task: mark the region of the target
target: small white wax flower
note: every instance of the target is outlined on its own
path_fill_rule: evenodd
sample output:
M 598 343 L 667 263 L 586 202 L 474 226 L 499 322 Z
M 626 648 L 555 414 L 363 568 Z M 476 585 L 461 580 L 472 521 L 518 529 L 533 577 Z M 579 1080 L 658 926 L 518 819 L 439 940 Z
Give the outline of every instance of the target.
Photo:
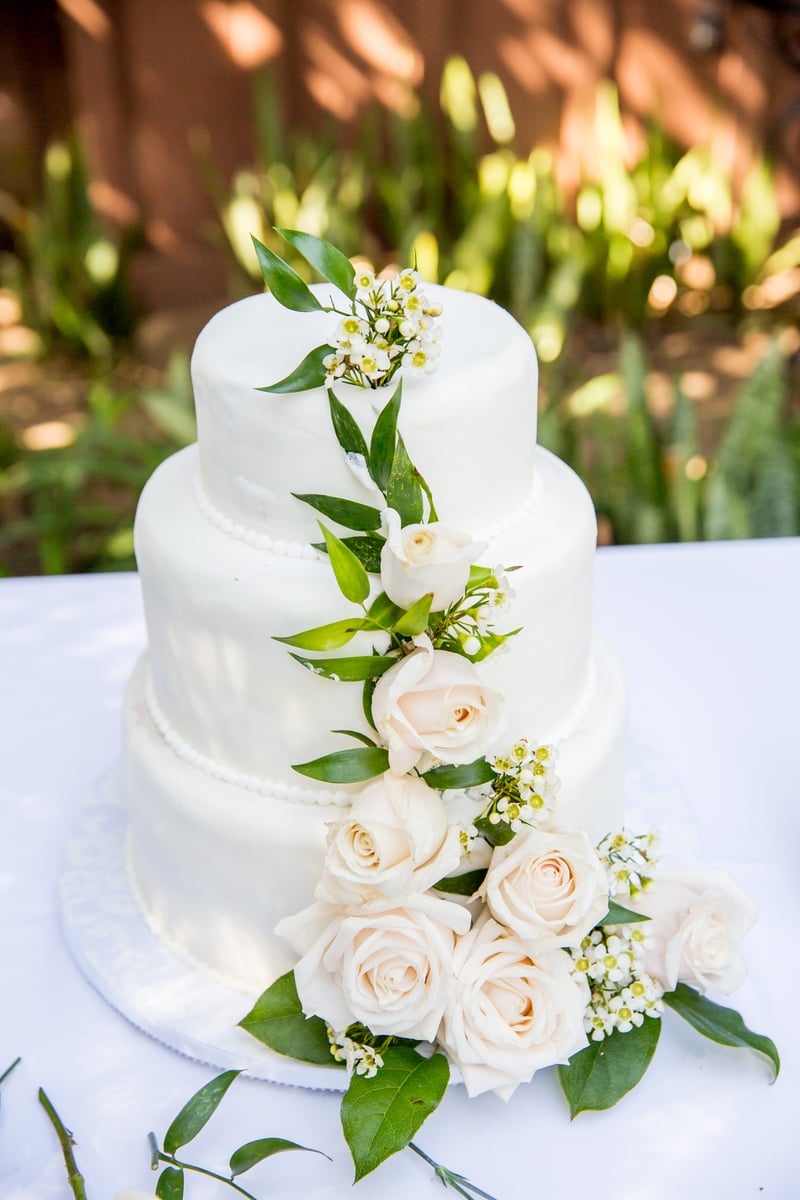
M 421 277 L 418 271 L 408 268 L 401 271 L 397 279 L 397 285 L 400 290 L 404 292 L 413 292 L 421 281 Z

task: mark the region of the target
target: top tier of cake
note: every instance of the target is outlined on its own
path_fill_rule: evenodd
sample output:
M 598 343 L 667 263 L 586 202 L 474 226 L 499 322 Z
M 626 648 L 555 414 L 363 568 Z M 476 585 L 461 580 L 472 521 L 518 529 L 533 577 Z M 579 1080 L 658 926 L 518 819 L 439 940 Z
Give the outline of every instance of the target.
M 335 440 L 323 388 L 285 395 L 257 391 L 289 375 L 312 348 L 332 340 L 340 317 L 333 313 L 297 313 L 284 308 L 269 294 L 242 299 L 218 313 L 198 336 L 191 365 L 197 411 L 201 485 L 208 512 L 257 536 L 303 543 L 320 540 L 314 512 L 291 493 L 329 493 L 375 506 L 376 497 L 349 468 Z M 412 461 L 431 487 L 440 516 L 479 536 L 506 524 L 526 503 L 533 488 L 536 439 L 537 362 L 529 335 L 506 311 L 480 297 L 426 284 L 425 292 L 443 304 L 441 354 L 433 375 L 404 371 L 401 428 Z M 336 382 L 336 388 L 367 437 L 393 388 L 370 390 Z M 346 300 L 329 285 L 314 286 L 319 301 L 344 309 Z

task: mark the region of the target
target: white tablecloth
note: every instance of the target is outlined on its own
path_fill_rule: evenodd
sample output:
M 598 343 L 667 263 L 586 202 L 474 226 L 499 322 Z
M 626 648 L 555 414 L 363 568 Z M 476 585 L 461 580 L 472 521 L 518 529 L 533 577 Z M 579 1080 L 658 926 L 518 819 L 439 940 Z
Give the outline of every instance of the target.
M 471 1102 L 455 1087 L 416 1139 L 431 1155 L 465 1174 L 499 1199 L 591 1196 L 598 1200 L 704 1200 L 798 1196 L 797 1158 L 800 882 L 799 651 L 800 541 L 603 550 L 597 559 L 596 625 L 620 651 L 628 677 L 632 733 L 672 772 L 685 790 L 702 859 L 727 866 L 761 904 L 761 919 L 744 944 L 751 976 L 732 1001 L 752 1028 L 775 1038 L 783 1057 L 783 1074 L 772 1088 L 757 1056 L 707 1043 L 669 1012 L 653 1065 L 643 1083 L 612 1112 L 582 1115 L 571 1124 L 552 1071 L 539 1076 L 505 1105 L 491 1094 Z M 57 1141 L 35 1097 L 42 1085 L 72 1131 L 90 1200 L 107 1200 L 121 1187 L 153 1188 L 146 1133 L 163 1131 L 180 1106 L 214 1071 L 179 1056 L 132 1028 L 95 993 L 74 965 L 59 933 L 56 888 L 63 843 L 86 790 L 119 759 L 121 690 L 145 639 L 137 579 L 125 576 L 3 581 L 0 585 L 0 738 L 3 744 L 0 819 L 0 1071 L 19 1054 L 23 1061 L 3 1086 L 0 1114 L 0 1197 L 70 1197 Z M 288 1154 L 260 1166 L 241 1181 L 260 1197 L 337 1197 L 351 1194 L 352 1171 L 339 1128 L 337 1097 L 240 1079 L 191 1150 L 195 1160 L 221 1170 L 234 1147 L 259 1136 L 283 1136 L 323 1149 L 335 1160 Z M 356 1187 L 357 1199 L 441 1196 L 441 1186 L 423 1162 L 405 1151 Z M 197 1176 L 187 1181 L 187 1200 L 234 1194 Z

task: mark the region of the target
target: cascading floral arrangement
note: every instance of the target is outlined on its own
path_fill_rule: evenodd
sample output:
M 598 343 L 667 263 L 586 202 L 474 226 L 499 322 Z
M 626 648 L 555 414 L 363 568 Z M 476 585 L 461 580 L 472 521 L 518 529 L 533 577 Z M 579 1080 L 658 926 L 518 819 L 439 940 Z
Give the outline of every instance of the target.
M 382 499 L 375 508 L 340 497 L 305 495 L 298 497 L 354 535 L 340 538 L 321 522 L 322 543 L 340 591 L 355 609 L 325 625 L 276 638 L 294 649 L 297 662 L 330 680 L 362 686 L 365 730 L 339 730 L 358 744 L 295 766 L 299 774 L 334 784 L 361 784 L 348 808 L 329 824 L 323 870 L 311 906 L 281 921 L 276 929 L 299 955 L 296 967 L 266 990 L 240 1025 L 270 1048 L 303 1061 L 347 1070 L 350 1080 L 342 1102 L 342 1126 L 359 1179 L 409 1143 L 442 1098 L 455 1067 L 472 1097 L 491 1089 L 506 1099 L 539 1070 L 555 1065 L 571 1114 L 610 1107 L 639 1082 L 655 1051 L 666 1006 L 719 1044 L 756 1049 L 777 1075 L 780 1060 L 771 1039 L 748 1030 L 737 1012 L 708 1000 L 706 990 L 732 991 L 745 976 L 738 943 L 755 918 L 754 904 L 723 871 L 659 869 L 654 834 L 611 833 L 595 848 L 584 831 L 567 828 L 558 806 L 557 748 L 523 736 L 505 742 L 503 700 L 481 678 L 480 663 L 517 633 L 495 628 L 513 596 L 506 569 L 476 563 L 487 547 L 439 520 L 430 490 L 410 459 L 398 428 L 403 377 L 378 415 L 369 441 L 331 386 L 327 393 L 333 429 L 342 451 Z M 400 369 L 430 369 L 438 351 L 437 306 L 427 301 L 415 271 L 387 281 L 357 276 L 348 260 L 325 241 L 294 231 L 279 231 L 344 296 L 327 309 L 342 316 L 334 344 L 317 347 L 288 378 L 263 390 L 294 392 L 341 378 L 373 387 L 391 380 Z M 324 307 L 300 277 L 278 256 L 256 244 L 265 280 L 280 303 L 301 312 Z M 447 1172 L 439 1178 L 467 1194 L 468 1182 Z M 335 654 L 355 640 L 358 653 Z

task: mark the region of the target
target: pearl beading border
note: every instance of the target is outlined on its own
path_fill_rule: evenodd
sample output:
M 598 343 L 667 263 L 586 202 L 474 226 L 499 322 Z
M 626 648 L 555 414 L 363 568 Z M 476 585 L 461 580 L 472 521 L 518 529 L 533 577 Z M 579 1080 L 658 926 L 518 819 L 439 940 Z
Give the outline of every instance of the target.
M 594 655 L 591 655 L 589 662 L 586 681 L 579 701 L 560 725 L 556 726 L 553 731 L 545 731 L 543 735 L 535 734 L 541 744 L 552 744 L 556 745 L 572 736 L 584 722 L 595 696 L 598 685 L 598 678 Z
M 196 466 L 193 479 L 193 488 L 196 501 L 202 514 L 213 526 L 226 535 L 255 549 L 294 559 L 316 560 L 323 556 L 310 543 L 272 538 L 269 534 L 255 530 L 233 520 L 220 510 L 210 499 L 203 486 L 198 465 Z M 485 529 L 476 532 L 475 540 L 489 543 L 518 527 L 528 517 L 540 500 L 544 490 L 544 484 L 540 471 L 535 471 L 532 485 L 523 503 L 508 517 Z
M 263 777 L 242 772 L 229 767 L 196 750 L 171 726 L 156 697 L 149 665 L 146 672 L 144 690 L 145 704 L 152 720 L 163 740 L 180 758 L 204 773 L 223 782 L 263 795 L 284 800 L 291 803 L 340 808 L 346 807 L 352 801 L 352 794 L 341 791 L 317 791 L 297 785 L 288 785 Z M 597 672 L 593 656 L 590 662 L 586 682 L 580 700 L 565 720 L 552 731 L 536 734 L 537 741 L 541 744 L 557 745 L 574 734 L 584 721 L 597 690 Z
M 199 468 L 195 468 L 193 483 L 195 499 L 203 516 L 221 532 L 258 550 L 294 559 L 300 558 L 310 560 L 321 559 L 321 554 L 311 544 L 281 539 L 274 539 L 269 535 L 249 528 L 232 520 L 213 504 L 202 486 Z
M 144 688 L 145 702 L 149 715 L 165 743 L 182 759 L 204 773 L 223 782 L 263 795 L 297 804 L 317 805 L 324 807 L 345 807 L 352 799 L 350 794 L 341 790 L 331 791 L 313 790 L 297 785 L 288 785 L 263 777 L 236 770 L 223 764 L 195 749 L 173 728 L 157 700 L 150 670 L 148 666 Z

